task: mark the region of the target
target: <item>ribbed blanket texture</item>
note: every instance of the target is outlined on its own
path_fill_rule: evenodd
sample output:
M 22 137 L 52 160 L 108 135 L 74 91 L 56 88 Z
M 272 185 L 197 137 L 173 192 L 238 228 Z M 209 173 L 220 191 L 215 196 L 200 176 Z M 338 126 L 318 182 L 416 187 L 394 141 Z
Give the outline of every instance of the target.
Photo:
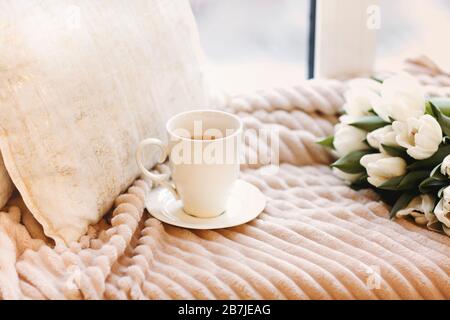
M 153 186 L 144 180 L 137 180 L 126 193 L 117 197 L 114 210 L 77 242 L 51 244 L 17 196 L 0 215 L 0 297 L 4 299 L 450 299 L 450 238 L 418 226 L 408 220 L 388 220 L 389 208 L 371 191 L 354 191 L 333 175 L 328 166 L 333 157 L 314 142 L 319 138 L 331 134 L 343 101 L 345 82 L 326 80 L 313 80 L 296 87 L 259 92 L 251 95 L 236 95 L 225 99 L 226 109 L 239 115 L 247 128 L 277 129 L 280 134 L 280 167 L 277 174 L 267 175 L 262 164 L 242 167 L 242 178 L 258 187 L 267 197 L 266 209 L 258 218 L 244 225 L 227 229 L 195 231 L 166 225 L 151 217 L 144 209 L 145 197 Z M 450 77 L 424 57 L 407 61 L 407 70 L 419 78 L 430 94 L 450 96 Z M 255 150 L 249 147 L 247 156 Z M 262 140 L 257 147 L 265 147 Z

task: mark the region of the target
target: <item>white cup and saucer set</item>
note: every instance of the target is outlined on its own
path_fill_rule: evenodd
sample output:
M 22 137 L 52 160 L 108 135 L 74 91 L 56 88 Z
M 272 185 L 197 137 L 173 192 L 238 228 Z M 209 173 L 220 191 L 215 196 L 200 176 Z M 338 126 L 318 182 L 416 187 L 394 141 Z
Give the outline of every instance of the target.
M 144 140 L 139 144 L 136 155 L 138 165 L 143 174 L 152 181 L 157 187 L 152 190 L 146 199 L 146 207 L 149 213 L 157 219 L 168 224 L 191 229 L 216 229 L 232 227 L 246 223 L 257 217 L 264 209 L 266 202 L 265 197 L 260 190 L 251 184 L 239 178 L 243 126 L 241 120 L 235 115 L 221 111 L 213 110 L 193 110 L 176 115 L 167 122 L 166 129 L 170 142 L 165 143 L 158 139 L 152 138 Z M 144 147 L 156 146 L 160 148 L 162 152 L 159 163 L 163 163 L 169 157 L 170 174 L 157 174 L 146 169 L 143 163 Z

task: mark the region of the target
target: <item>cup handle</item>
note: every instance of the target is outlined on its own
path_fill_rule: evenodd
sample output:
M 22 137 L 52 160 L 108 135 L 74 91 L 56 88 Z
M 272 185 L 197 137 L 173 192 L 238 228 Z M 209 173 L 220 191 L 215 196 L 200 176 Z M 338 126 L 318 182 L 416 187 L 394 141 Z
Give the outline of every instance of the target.
M 161 151 L 161 155 L 157 163 L 164 163 L 168 155 L 168 147 L 161 140 L 154 138 L 150 138 L 144 140 L 139 143 L 136 153 L 136 158 L 138 166 L 142 173 L 157 185 L 161 185 L 169 189 L 170 192 L 174 195 L 176 199 L 180 199 L 174 185 L 169 181 L 170 177 L 170 174 L 157 174 L 153 173 L 146 169 L 143 163 L 143 149 L 147 146 L 151 145 L 158 146 Z

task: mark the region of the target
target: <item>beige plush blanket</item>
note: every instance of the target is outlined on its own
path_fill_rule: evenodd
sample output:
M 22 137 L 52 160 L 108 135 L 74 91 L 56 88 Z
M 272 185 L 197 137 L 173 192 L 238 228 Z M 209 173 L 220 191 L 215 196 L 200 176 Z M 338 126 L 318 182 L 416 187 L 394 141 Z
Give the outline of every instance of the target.
M 265 175 L 261 164 L 243 168 L 242 177 L 262 190 L 267 197 L 267 207 L 256 220 L 241 226 L 217 231 L 192 231 L 163 224 L 150 216 L 144 209 L 143 202 L 152 185 L 142 180 L 136 181 L 127 192 L 116 199 L 114 211 L 95 226 L 79 242 L 50 244 L 36 223 L 16 197 L 0 215 L 0 298 L 8 299 L 234 299 L 450 299 L 450 238 L 421 228 L 406 220 L 391 221 L 387 218 L 389 209 L 370 191 L 355 192 L 333 175 L 327 165 L 332 157 L 314 143 L 317 138 L 332 133 L 334 120 L 343 102 L 344 83 L 336 81 L 311 81 L 297 87 L 232 97 L 227 103 L 227 109 L 240 115 L 247 128 L 277 128 L 280 133 L 280 171 L 275 175 Z M 449 95 L 450 77 L 424 58 L 408 63 L 408 70 L 419 77 L 432 94 Z

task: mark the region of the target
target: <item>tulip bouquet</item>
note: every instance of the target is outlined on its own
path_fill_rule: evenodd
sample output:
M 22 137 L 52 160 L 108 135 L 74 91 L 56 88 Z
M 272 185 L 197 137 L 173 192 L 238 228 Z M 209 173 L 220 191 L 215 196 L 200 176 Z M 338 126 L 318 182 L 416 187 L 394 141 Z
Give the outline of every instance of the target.
M 400 74 L 382 81 L 367 79 L 361 79 L 350 82 L 343 114 L 335 128 L 335 135 L 321 140 L 319 144 L 332 149 L 339 159 L 331 165 L 335 174 L 356 188 L 374 188 L 385 201 L 392 205 L 391 218 L 410 216 L 417 223 L 436 231 L 443 232 L 450 236 L 450 100 L 441 98 L 427 99 L 421 85 L 412 77 L 406 74 Z

